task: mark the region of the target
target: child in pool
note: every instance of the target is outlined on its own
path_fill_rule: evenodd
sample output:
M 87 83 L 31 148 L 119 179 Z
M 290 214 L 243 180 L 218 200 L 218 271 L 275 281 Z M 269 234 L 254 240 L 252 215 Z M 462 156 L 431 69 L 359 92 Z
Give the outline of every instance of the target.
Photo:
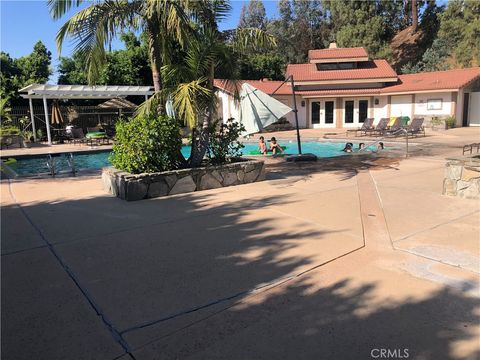
M 283 149 L 281 147 L 277 142 L 275 137 L 272 137 L 270 141 L 270 149 L 268 150 L 272 151 L 273 155 L 275 155 L 278 153 L 283 153 Z
M 260 136 L 258 146 L 258 152 L 259 150 L 260 154 L 265 155 L 267 154 L 267 149 L 264 137 L 262 136 Z
M 353 143 L 349 143 L 351 142 L 347 143 L 346 144 L 343 150 L 342 151 L 347 153 L 351 153 L 353 150 L 352 151 Z

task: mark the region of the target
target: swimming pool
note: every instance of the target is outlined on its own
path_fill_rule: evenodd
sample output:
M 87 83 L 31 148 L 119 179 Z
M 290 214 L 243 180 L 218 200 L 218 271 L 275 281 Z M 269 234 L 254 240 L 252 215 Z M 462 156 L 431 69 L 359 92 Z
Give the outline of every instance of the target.
M 75 168 L 78 170 L 97 170 L 111 165 L 108 159 L 111 151 L 99 151 L 101 152 L 74 153 Z M 16 163 L 9 165 L 19 176 L 29 176 L 37 174 L 48 173 L 47 157 L 44 155 L 26 158 L 19 158 Z M 302 153 L 312 153 L 320 157 L 331 157 L 348 155 L 342 151 L 345 145 L 343 142 L 302 142 Z M 54 157 L 56 172 L 69 172 L 70 168 L 68 161 L 68 154 L 62 154 Z M 280 146 L 286 146 L 285 154 L 298 154 L 297 142 L 279 141 Z M 257 150 L 258 146 L 256 143 L 244 143 L 245 147 L 243 150 L 243 154 L 248 156 L 251 151 Z M 190 146 L 182 146 L 182 154 L 187 158 L 190 154 Z M 355 143 L 354 147 L 355 151 L 358 147 Z

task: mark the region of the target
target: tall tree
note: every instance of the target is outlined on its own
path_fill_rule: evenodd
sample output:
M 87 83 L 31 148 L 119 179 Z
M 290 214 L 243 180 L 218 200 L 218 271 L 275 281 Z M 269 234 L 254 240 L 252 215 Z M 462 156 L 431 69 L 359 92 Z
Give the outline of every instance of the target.
M 236 78 L 235 58 L 249 50 L 262 50 L 275 45 L 274 38 L 258 28 L 237 28 L 228 40 L 218 28 L 218 22 L 226 16 L 230 10 L 230 5 L 223 1 L 202 1 L 197 3 L 198 7 L 196 19 L 196 36 L 192 36 L 186 44 L 186 50 L 183 58 L 179 61 L 163 68 L 165 77 L 170 86 L 174 105 L 179 115 L 192 129 L 192 150 L 188 161 L 190 166 L 195 167 L 200 165 L 208 147 L 210 135 L 210 129 L 215 112 L 214 80 L 216 72 L 219 67 L 223 67 L 223 74 L 226 74 L 228 79 Z
M 267 22 L 266 15 L 266 11 L 262 0 L 250 0 L 247 7 L 244 4 L 242 7 L 238 27 L 243 27 L 258 28 L 264 30 L 266 29 Z
M 51 53 L 40 40 L 34 46 L 32 53 L 24 57 L 17 59 L 17 66 L 21 69 L 24 80 L 24 86 L 32 83 L 44 83 L 48 81 L 48 79 L 52 72 L 50 67 L 51 61 Z
M 134 31 L 141 30 L 147 34 L 151 72 L 156 96 L 160 99 L 158 103 L 158 112 L 165 113 L 164 100 L 162 94 L 162 81 L 160 69 L 169 59 L 168 53 L 170 41 L 175 40 L 181 45 L 185 38 L 185 31 L 191 27 L 186 11 L 190 2 L 186 0 L 141 0 L 125 1 L 105 0 L 101 2 L 95 2 L 75 14 L 61 27 L 57 35 L 57 44 L 60 51 L 64 42 L 68 38 L 72 38 L 75 44 L 75 50 L 85 61 L 88 81 L 92 84 L 99 78 L 101 71 L 107 60 L 106 48 L 119 33 L 127 29 Z M 53 19 L 59 19 L 73 6 L 79 6 L 84 0 L 49 0 L 48 3 Z
M 34 46 L 32 53 L 16 59 L 12 59 L 7 53 L 1 52 L 0 55 L 0 97 L 8 97 L 14 103 L 19 102 L 21 98 L 18 93 L 19 89 L 30 84 L 37 83 L 46 83 L 52 72 L 50 65 L 51 63 L 51 53 L 40 40 Z
M 414 33 L 417 31 L 418 25 L 418 17 L 417 4 L 417 0 L 411 0 L 411 17 L 412 19 L 411 32 Z
M 243 27 L 247 27 L 247 5 L 243 3 L 240 14 L 239 19 L 238 27 L 242 28 Z
M 148 56 L 148 48 L 145 41 L 142 41 L 131 33 L 121 33 L 120 38 L 125 45 L 125 49 L 106 52 L 106 62 L 101 71 L 97 82 L 98 84 L 127 85 L 151 85 L 152 79 Z M 83 58 L 75 53 L 71 58 L 65 57 L 60 58 L 60 62 L 58 68 L 60 74 L 58 80 L 58 84 L 87 84 L 88 82 L 84 70 L 86 66 Z
M 440 15 L 440 28 L 438 34 L 438 38 L 447 43 L 453 58 L 454 65 L 461 67 L 466 67 L 474 65 L 480 65 L 480 2 L 473 0 L 451 0 L 448 4 L 444 13 Z
M 382 15 L 378 13 L 377 2 L 369 1 L 348 0 L 346 1 L 324 0 L 324 5 L 329 12 L 336 42 L 342 47 L 351 47 L 360 46 L 365 47 L 372 56 L 376 57 L 387 44 L 383 37 L 384 31 Z
M 275 36 L 282 51 L 278 54 L 284 59 L 284 63 L 297 63 L 306 61 L 308 50 L 315 48 L 323 48 L 327 46 L 331 39 L 331 33 L 326 12 L 320 1 L 297 0 L 293 1 L 289 0 L 281 0 L 278 4 L 279 13 L 280 17 L 269 22 L 268 31 Z

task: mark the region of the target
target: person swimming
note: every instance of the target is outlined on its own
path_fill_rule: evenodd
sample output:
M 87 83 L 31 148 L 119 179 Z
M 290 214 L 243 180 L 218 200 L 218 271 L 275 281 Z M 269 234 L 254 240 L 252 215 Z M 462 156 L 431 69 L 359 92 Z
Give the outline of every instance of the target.
M 365 143 L 359 143 L 358 147 L 358 151 L 359 150 L 365 149 Z
M 272 151 L 273 155 L 277 154 L 278 153 L 276 152 L 283 153 L 283 149 L 281 147 L 277 142 L 276 138 L 274 137 L 272 137 L 270 141 L 270 149 L 268 150 Z
M 353 150 L 353 143 L 349 142 L 347 142 L 343 150 L 342 151 L 347 153 L 351 153 Z
M 260 154 L 265 155 L 267 154 L 267 148 L 264 137 L 262 136 L 260 136 L 258 146 L 258 152 L 259 150 Z

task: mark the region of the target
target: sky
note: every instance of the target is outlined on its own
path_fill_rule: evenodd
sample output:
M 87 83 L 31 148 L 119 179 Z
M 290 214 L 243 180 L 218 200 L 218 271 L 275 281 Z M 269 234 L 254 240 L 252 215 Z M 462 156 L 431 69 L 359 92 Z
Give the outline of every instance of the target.
M 40 39 L 52 53 L 52 67 L 55 71 L 59 55 L 56 47 L 55 38 L 57 32 L 62 24 L 79 9 L 73 9 L 60 20 L 54 22 L 49 13 L 46 1 L 42 0 L 0 0 L 0 49 L 4 52 L 9 53 L 12 58 L 15 58 L 27 55 L 32 52 L 34 44 Z M 229 18 L 219 25 L 221 30 L 235 28 L 238 24 L 241 8 L 243 4 L 248 3 L 248 1 L 231 1 L 232 9 Z M 264 5 L 267 13 L 267 17 L 271 18 L 278 14 L 277 7 L 277 1 L 264 1 Z M 61 56 L 70 56 L 73 47 L 68 43 L 62 50 Z M 55 83 L 58 76 L 55 72 L 48 82 Z M 114 48 L 122 48 L 122 43 L 118 41 L 112 44 Z

